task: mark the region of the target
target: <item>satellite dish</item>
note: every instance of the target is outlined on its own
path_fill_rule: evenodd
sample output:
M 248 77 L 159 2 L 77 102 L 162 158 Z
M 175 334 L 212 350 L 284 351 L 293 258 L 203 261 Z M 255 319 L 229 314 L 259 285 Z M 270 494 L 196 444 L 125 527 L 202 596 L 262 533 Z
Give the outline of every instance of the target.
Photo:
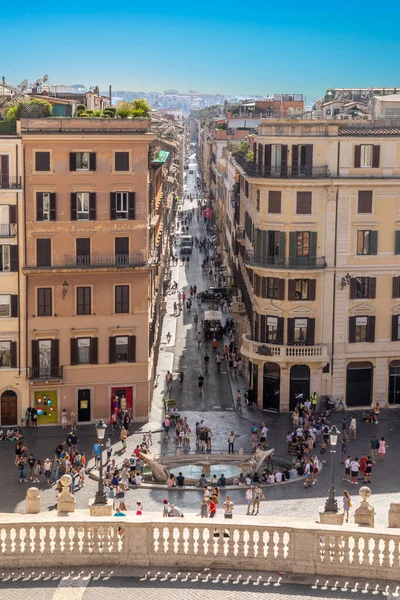
M 38 79 L 36 82 L 36 85 L 38 85 L 42 84 L 42 79 Z
M 48 74 L 45 74 L 43 77 L 43 84 L 45 84 L 48 80 Z

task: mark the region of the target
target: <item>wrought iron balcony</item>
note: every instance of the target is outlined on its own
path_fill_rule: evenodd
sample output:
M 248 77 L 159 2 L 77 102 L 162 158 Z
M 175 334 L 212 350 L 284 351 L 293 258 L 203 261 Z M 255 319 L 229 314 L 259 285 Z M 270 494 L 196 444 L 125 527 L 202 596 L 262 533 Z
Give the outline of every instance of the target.
M 300 256 L 302 257 L 293 256 L 287 257 L 273 256 L 261 257 L 255 256 L 254 252 L 250 251 L 246 251 L 244 257 L 244 262 L 249 265 L 261 268 L 276 269 L 295 269 L 300 270 L 325 269 L 327 265 L 325 257 L 308 257 Z
M 288 179 L 310 179 L 327 178 L 331 176 L 326 165 L 322 166 L 283 166 L 279 167 L 259 165 L 258 164 L 239 155 L 235 155 L 234 158 L 239 167 L 243 169 L 248 176 L 253 177 L 267 178 Z
M 143 256 L 140 252 L 136 254 L 128 254 L 92 255 L 85 255 L 81 256 L 69 255 L 65 256 L 65 267 L 70 268 L 106 268 L 108 267 L 123 268 L 142 266 L 146 264 Z
M 16 237 L 17 227 L 15 223 L 10 223 L 8 224 L 0 224 L 0 238 L 7 237 Z
M 63 378 L 63 366 L 54 366 L 53 365 L 46 367 L 28 367 L 28 380 L 48 380 L 52 379 L 53 380 L 57 379 L 59 380 Z
M 244 228 L 236 228 L 236 239 L 241 240 L 243 240 L 245 237 L 245 232 Z
M 22 187 L 22 178 L 20 177 L 1 177 L 0 175 L 0 189 L 21 189 Z

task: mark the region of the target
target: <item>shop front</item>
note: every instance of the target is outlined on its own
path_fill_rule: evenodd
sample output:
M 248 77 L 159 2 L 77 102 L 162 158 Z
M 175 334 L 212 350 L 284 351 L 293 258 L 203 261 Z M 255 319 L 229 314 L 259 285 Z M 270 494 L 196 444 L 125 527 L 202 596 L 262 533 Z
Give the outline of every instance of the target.
M 373 392 L 373 365 L 368 361 L 363 362 L 352 362 L 347 365 L 346 380 L 346 403 L 347 407 L 359 407 L 371 405 Z
M 265 363 L 263 375 L 263 409 L 279 412 L 280 408 L 280 368 L 278 364 L 274 363 Z
M 126 386 L 122 385 L 120 386 L 111 388 L 111 397 L 110 399 L 111 403 L 110 414 L 117 412 L 121 410 L 123 414 L 126 410 L 130 410 L 131 415 L 134 415 L 133 409 L 134 391 L 132 386 Z
M 53 424 L 58 423 L 58 394 L 57 390 L 43 390 L 39 391 L 34 391 L 33 406 L 37 411 L 37 419 L 38 425 Z

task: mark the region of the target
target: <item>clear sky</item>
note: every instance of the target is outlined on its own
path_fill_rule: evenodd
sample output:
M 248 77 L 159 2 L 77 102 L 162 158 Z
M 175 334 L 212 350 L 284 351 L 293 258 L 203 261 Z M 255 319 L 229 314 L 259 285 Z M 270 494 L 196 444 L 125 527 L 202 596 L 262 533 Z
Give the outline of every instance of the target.
M 400 86 L 400 0 L 352 2 L 303 2 L 291 0 L 284 2 L 249 2 L 200 0 L 189 2 L 157 0 L 147 3 L 106 0 L 59 2 L 45 0 L 30 2 L 19 2 L 3 2 L 0 15 L 1 29 L 0 55 L 1 73 L 12 83 L 17 84 L 25 78 L 32 82 L 48 73 L 52 84 L 72 84 L 99 85 L 103 90 L 111 83 L 114 90 L 159 91 L 169 88 L 185 91 L 193 89 L 203 92 L 230 94 L 306 93 L 307 102 L 320 97 L 328 87 L 351 87 Z

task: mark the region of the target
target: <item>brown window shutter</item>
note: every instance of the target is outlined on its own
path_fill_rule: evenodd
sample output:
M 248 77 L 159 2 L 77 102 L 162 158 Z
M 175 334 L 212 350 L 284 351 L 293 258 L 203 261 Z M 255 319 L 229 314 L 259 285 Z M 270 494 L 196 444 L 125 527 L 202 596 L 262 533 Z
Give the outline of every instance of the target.
M 265 144 L 265 167 L 270 168 L 271 166 L 271 144 L 267 144 L 266 146 Z
M 43 193 L 36 193 L 36 220 L 39 221 L 43 221 Z
M 70 171 L 76 171 L 76 153 L 72 153 L 74 152 L 70 153 Z
M 35 369 L 39 367 L 39 341 L 37 340 L 32 340 L 31 345 L 31 352 L 32 356 L 31 357 L 31 364 L 33 369 Z
M 398 255 L 400 254 L 400 230 L 396 230 L 398 231 L 395 231 L 395 254 Z
M 310 346 L 314 345 L 315 341 L 315 319 L 313 318 L 308 318 L 307 321 L 307 334 L 306 345 Z
M 392 282 L 392 297 L 395 298 L 399 298 L 400 296 L 400 277 L 393 277 Z
M 356 321 L 356 317 L 349 317 L 349 343 L 355 343 L 355 337 Z
M 294 279 L 290 279 L 289 281 L 288 279 L 288 300 L 295 300 L 295 281 Z
M 92 337 L 90 343 L 90 364 L 98 364 L 98 338 L 96 337 Z
M 368 190 L 360 190 L 358 193 L 358 213 L 361 214 L 371 214 L 372 212 L 372 191 Z
M 77 194 L 75 193 L 71 193 L 71 219 L 72 221 L 76 221 L 77 219 Z
M 280 214 L 281 212 L 281 192 L 279 191 L 269 191 L 268 200 L 268 213 L 275 214 Z
M 356 168 L 360 168 L 361 164 L 361 145 L 355 145 L 354 150 L 354 167 Z
M 380 164 L 380 146 L 378 145 L 373 145 L 373 149 L 372 166 L 374 168 L 379 168 Z
M 18 317 L 18 295 L 16 294 L 12 294 L 11 297 L 11 317 Z
M 17 222 L 17 209 L 16 205 L 9 205 L 9 220 L 10 224 L 16 224 Z
M 128 219 L 133 220 L 135 219 L 135 192 L 129 192 L 128 199 Z
M 110 195 L 110 220 L 116 220 L 116 194 L 115 192 L 111 192 Z
M 12 341 L 10 345 L 10 362 L 11 368 L 17 368 L 17 342 Z
M 51 363 L 52 367 L 59 367 L 59 340 L 54 338 L 51 342 Z
M 89 158 L 89 167 L 90 171 L 96 171 L 96 153 L 90 153 Z
M 398 319 L 399 315 L 393 315 L 392 318 L 392 341 L 398 341 Z
M 89 219 L 92 220 L 96 220 L 96 193 L 94 192 L 90 192 L 89 197 Z
M 19 268 L 19 247 L 16 245 L 11 245 L 10 248 L 10 271 L 13 272 L 18 272 Z
M 109 363 L 112 364 L 116 362 L 116 341 L 115 337 L 109 337 Z
M 279 344 L 283 344 L 284 342 L 284 318 L 282 317 L 278 317 L 277 336 L 277 343 Z
M 254 292 L 256 296 L 260 296 L 260 279 L 261 279 L 259 275 L 255 274 L 254 277 Z
M 254 322 L 254 339 L 255 341 L 259 341 L 259 314 L 257 313 L 255 313 Z
M 297 192 L 297 211 L 296 209 L 297 214 L 311 214 L 312 208 L 312 192 L 308 191 L 304 192 Z
M 285 298 L 285 279 L 280 279 L 278 280 L 279 292 L 279 300 L 284 300 Z
M 367 341 L 370 342 L 374 342 L 375 340 L 375 323 L 376 319 L 375 316 L 370 316 L 368 317 L 367 328 Z
M 350 299 L 356 299 L 357 297 L 357 278 L 351 278 L 350 281 Z
M 311 144 L 307 144 L 306 146 L 305 159 L 305 167 L 310 171 L 311 171 L 313 164 L 313 145 Z
M 316 280 L 314 279 L 309 279 L 308 282 L 308 295 L 310 296 L 307 298 L 311 301 L 315 301 L 316 297 Z
M 128 362 L 136 362 L 136 336 L 129 336 L 128 343 Z
M 261 286 L 261 297 L 263 298 L 267 298 L 267 286 L 268 278 L 266 277 L 262 277 Z
M 260 340 L 262 343 L 266 342 L 266 337 L 267 329 L 266 327 L 267 323 L 267 319 L 266 315 L 260 315 Z
M 295 319 L 293 318 L 288 318 L 287 341 L 287 345 L 294 345 L 294 335 Z
M 281 169 L 284 173 L 287 169 L 288 159 L 288 145 L 281 145 Z
M 10 185 L 9 174 L 9 156 L 7 155 L 1 155 L 0 160 L 1 178 L 0 183 L 0 187 L 4 189 L 8 189 Z
M 371 300 L 372 299 L 376 298 L 376 278 L 371 277 L 369 278 L 368 287 L 368 296 Z
M 56 193 L 51 193 L 50 196 L 50 221 L 56 221 Z
M 78 363 L 78 340 L 75 338 L 71 338 L 70 341 L 70 364 L 73 365 L 77 365 Z

